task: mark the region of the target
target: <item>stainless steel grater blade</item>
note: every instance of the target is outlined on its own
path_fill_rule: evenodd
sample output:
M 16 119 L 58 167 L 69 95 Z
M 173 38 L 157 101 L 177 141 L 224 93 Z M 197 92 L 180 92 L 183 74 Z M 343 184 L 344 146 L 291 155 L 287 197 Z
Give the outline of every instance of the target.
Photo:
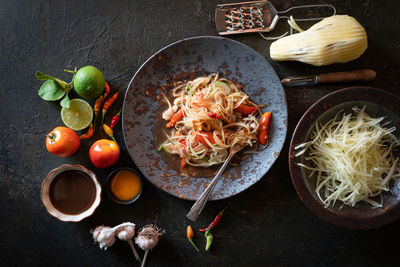
M 278 16 L 278 12 L 270 2 L 265 0 L 263 1 L 256 1 L 227 4 L 221 4 L 217 6 L 215 14 L 216 27 L 220 35 L 225 35 L 260 32 L 269 32 L 273 30 L 279 18 Z

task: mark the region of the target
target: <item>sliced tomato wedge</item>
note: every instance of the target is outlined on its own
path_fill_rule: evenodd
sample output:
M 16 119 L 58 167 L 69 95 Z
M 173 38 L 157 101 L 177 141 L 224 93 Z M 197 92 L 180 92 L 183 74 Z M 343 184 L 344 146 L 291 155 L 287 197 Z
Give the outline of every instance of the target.
M 255 107 L 249 106 L 242 104 L 237 107 L 235 109 L 234 107 L 234 111 L 238 112 L 245 115 L 249 115 L 252 114 L 252 113 L 257 111 L 257 108 Z
M 212 144 L 216 143 L 215 142 L 212 132 L 198 131 L 196 132 L 192 132 L 192 135 L 194 135 L 196 141 L 205 145 L 208 146 L 206 139 Z
M 268 136 L 272 113 L 271 112 L 267 112 L 262 115 L 260 123 L 258 129 L 258 140 L 264 147 L 268 142 Z
M 182 109 L 179 109 L 171 118 L 169 122 L 167 123 L 166 128 L 169 128 L 175 125 L 178 121 L 182 120 L 184 114 Z

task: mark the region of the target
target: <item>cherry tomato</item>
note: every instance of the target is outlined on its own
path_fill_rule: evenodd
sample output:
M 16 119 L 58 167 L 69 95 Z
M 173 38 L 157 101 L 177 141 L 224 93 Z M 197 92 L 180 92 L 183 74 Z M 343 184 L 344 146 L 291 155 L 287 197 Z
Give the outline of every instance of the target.
M 89 156 L 91 161 L 95 167 L 100 168 L 105 168 L 110 167 L 115 164 L 115 163 L 118 159 L 120 154 L 120 150 L 118 144 L 115 142 L 111 140 L 106 139 L 102 139 L 97 141 L 91 146 L 91 147 L 89 151 Z
M 67 157 L 73 154 L 77 151 L 80 146 L 80 139 L 77 133 L 71 129 L 64 127 L 57 127 L 49 133 L 46 137 L 46 147 L 49 152 L 57 156 L 62 157 Z

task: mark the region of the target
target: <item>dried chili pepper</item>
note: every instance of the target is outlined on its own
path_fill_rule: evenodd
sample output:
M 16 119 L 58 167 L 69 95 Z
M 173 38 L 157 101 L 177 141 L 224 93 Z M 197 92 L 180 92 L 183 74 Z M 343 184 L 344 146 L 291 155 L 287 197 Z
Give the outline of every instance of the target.
M 84 134 L 80 136 L 80 139 L 88 139 L 92 137 L 94 132 L 94 128 L 92 123 L 91 123 L 88 129 L 87 133 Z
M 194 247 L 198 252 L 199 250 L 196 245 L 195 245 L 193 241 L 194 233 L 194 232 L 191 226 L 189 224 L 187 227 L 187 238 L 189 241 Z
M 166 128 L 169 128 L 175 125 L 176 123 L 176 122 L 180 121 L 183 117 L 184 114 L 182 109 L 179 109 L 171 118 L 168 123 L 167 122 Z
M 118 97 L 118 92 L 117 92 L 106 101 L 105 102 L 103 106 L 102 113 L 102 119 L 101 124 L 103 125 L 105 115 L 110 107 L 111 107 Z
M 260 123 L 258 128 L 258 132 L 257 137 L 259 142 L 264 146 L 268 143 L 268 135 L 271 119 L 271 112 L 267 112 L 262 115 Z
M 96 99 L 94 106 L 94 114 L 95 112 L 94 124 L 93 128 L 95 129 L 95 127 L 97 119 L 100 109 L 102 103 L 104 99 L 104 97 L 105 96 L 101 95 Z
M 206 246 L 205 250 L 208 251 L 210 248 L 213 241 L 213 236 L 208 230 L 206 233 L 205 231 L 206 242 Z
M 113 131 L 108 125 L 104 124 L 103 125 L 103 129 L 106 134 L 115 142 L 116 142 L 115 137 L 114 139 Z
M 214 219 L 207 228 L 201 229 L 198 231 L 202 232 L 206 232 L 211 230 L 220 220 L 224 212 L 230 204 L 230 202 L 225 208 L 218 213 Z
M 110 128 L 114 128 L 119 121 L 120 121 L 120 117 L 122 109 L 122 107 L 117 114 L 112 117 L 110 125 Z

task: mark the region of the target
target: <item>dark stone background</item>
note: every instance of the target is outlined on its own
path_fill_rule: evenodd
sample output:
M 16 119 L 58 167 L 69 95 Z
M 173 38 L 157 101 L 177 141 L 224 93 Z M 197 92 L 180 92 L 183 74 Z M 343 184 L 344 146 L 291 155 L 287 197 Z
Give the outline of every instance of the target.
M 200 35 L 217 35 L 214 24 L 214 10 L 217 3 L 230 1 L 92 1 L 25 1 L 1 0 L 0 5 L 0 138 L 0 261 L 2 266 L 136 266 L 128 244 L 119 241 L 105 253 L 93 244 L 89 230 L 98 224 L 115 225 L 123 221 L 131 221 L 140 226 L 155 221 L 167 232 L 149 257 L 148 266 L 347 266 L 397 265 L 400 236 L 399 221 L 375 230 L 363 231 L 349 231 L 324 222 L 311 213 L 299 199 L 292 185 L 288 171 L 287 159 L 288 143 L 297 121 L 310 105 L 324 95 L 349 84 L 310 87 L 286 88 L 289 111 L 289 126 L 288 139 L 278 161 L 264 178 L 249 190 L 230 199 L 232 203 L 218 227 L 214 231 L 215 241 L 210 252 L 204 252 L 205 239 L 200 234 L 194 239 L 202 251 L 197 254 L 186 239 L 185 230 L 188 221 L 184 217 L 193 202 L 178 199 L 159 190 L 146 181 L 142 197 L 130 207 L 114 204 L 106 195 L 93 216 L 79 223 L 62 223 L 47 214 L 40 201 L 40 186 L 47 173 L 52 169 L 64 163 L 82 164 L 93 170 L 103 182 L 112 169 L 98 170 L 89 162 L 87 152 L 91 141 L 84 141 L 79 152 L 68 158 L 59 158 L 47 152 L 44 145 L 45 134 L 61 124 L 59 103 L 44 102 L 38 97 L 37 91 L 41 83 L 35 79 L 34 72 L 39 70 L 67 80 L 71 77 L 62 70 L 92 64 L 101 69 L 114 90 L 123 92 L 138 67 L 150 56 L 165 45 L 183 38 Z M 398 12 L 400 5 L 398 1 L 332 1 L 339 13 L 352 15 L 366 28 L 369 39 L 369 48 L 361 58 L 349 63 L 318 68 L 295 62 L 271 62 L 279 76 L 349 70 L 357 68 L 374 68 L 379 76 L 367 85 L 383 88 L 399 96 L 400 56 L 400 24 Z M 231 37 L 257 50 L 269 60 L 269 42 L 255 34 Z M 195 229 L 206 226 L 228 200 L 209 203 L 198 222 L 192 224 Z M 121 145 L 122 155 L 115 167 L 134 166 L 127 153 L 119 126 L 115 134 Z M 296 4 L 319 3 L 324 1 L 282 1 L 274 0 L 274 4 L 281 10 Z M 117 111 L 123 99 L 119 99 L 107 120 Z M 287 27 L 281 20 L 276 35 Z

